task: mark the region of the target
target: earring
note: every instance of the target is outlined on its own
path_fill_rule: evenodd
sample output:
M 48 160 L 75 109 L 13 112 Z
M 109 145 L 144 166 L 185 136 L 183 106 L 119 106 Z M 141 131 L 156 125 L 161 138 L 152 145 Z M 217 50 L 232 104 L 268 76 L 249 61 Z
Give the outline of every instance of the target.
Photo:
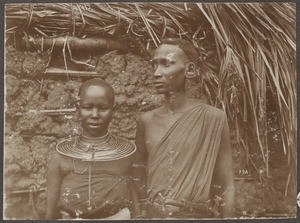
M 77 135 L 81 135 L 83 131 L 82 127 L 77 127 L 71 130 L 72 131 L 71 134 L 76 136 Z
M 185 76 L 190 79 L 196 77 L 197 75 L 195 71 L 186 71 Z M 197 72 L 198 74 L 198 71 Z
M 187 66 L 185 76 L 190 79 L 195 77 L 198 76 L 199 76 L 199 74 L 198 70 L 193 62 L 191 62 L 188 64 L 188 68 Z

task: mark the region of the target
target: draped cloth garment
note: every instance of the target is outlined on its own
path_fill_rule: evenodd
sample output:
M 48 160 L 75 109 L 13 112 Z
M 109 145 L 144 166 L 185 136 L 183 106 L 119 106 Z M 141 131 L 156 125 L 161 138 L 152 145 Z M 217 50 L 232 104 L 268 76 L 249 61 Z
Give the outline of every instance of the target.
M 72 172 L 67 175 L 64 179 L 61 186 L 60 200 L 61 208 L 73 217 L 79 217 L 85 219 L 95 219 L 104 218 L 115 214 L 128 206 L 130 200 L 128 186 L 128 179 L 106 171 L 100 174 L 93 174 L 91 182 L 91 192 L 92 190 L 90 205 L 88 196 L 89 179 L 88 173 L 81 174 Z
M 155 197 L 154 202 L 161 203 L 162 198 L 180 201 L 185 201 L 197 203 L 204 203 L 210 199 L 210 191 L 213 172 L 217 157 L 224 128 L 227 123 L 226 115 L 223 111 L 214 107 L 204 104 L 200 104 L 185 112 L 170 128 L 154 148 L 149 153 L 147 164 L 147 182 L 149 197 Z
M 105 218 L 114 215 L 128 207 L 131 199 L 129 189 L 131 180 L 129 176 L 121 176 L 109 171 L 105 170 L 98 172 L 93 171 L 93 165 L 98 162 L 111 161 L 115 161 L 123 159 L 133 154 L 136 150 L 136 146 L 128 140 L 108 133 L 104 142 L 92 144 L 81 142 L 79 136 L 62 140 L 56 147 L 57 152 L 72 159 L 73 161 L 73 170 L 63 178 L 60 193 L 60 203 L 61 209 L 71 215 L 72 218 L 95 219 Z M 77 171 L 75 165 L 76 160 L 86 163 L 86 168 L 82 171 Z

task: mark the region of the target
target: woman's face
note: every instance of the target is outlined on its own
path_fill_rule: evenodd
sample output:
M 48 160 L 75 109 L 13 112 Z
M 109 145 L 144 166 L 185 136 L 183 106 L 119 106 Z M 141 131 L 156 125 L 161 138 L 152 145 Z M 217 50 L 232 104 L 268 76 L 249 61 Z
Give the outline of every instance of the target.
M 155 75 L 154 85 L 158 93 L 163 94 L 167 94 L 171 92 L 175 92 L 183 89 L 185 82 L 185 74 L 188 62 L 189 62 L 187 57 L 182 49 L 175 45 L 167 44 L 163 44 L 157 48 L 154 52 L 153 58 L 152 58 L 151 62 L 154 69 L 154 77 Z
M 80 96 L 79 111 L 79 115 L 81 119 L 81 125 L 83 129 L 83 135 L 90 137 L 99 137 L 104 136 L 107 132 L 108 126 L 112 118 L 113 110 L 113 102 L 112 97 L 107 89 L 101 86 L 93 85 L 88 87 L 82 91 Z

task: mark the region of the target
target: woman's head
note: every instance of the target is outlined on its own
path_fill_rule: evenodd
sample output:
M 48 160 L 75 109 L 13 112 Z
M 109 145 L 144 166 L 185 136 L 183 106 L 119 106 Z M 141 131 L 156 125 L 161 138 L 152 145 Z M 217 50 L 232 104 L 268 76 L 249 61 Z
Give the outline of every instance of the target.
M 111 86 L 106 82 L 100 79 L 91 79 L 83 83 L 80 88 L 79 91 L 78 113 L 81 120 L 81 126 L 83 130 L 83 135 L 90 137 L 99 137 L 105 135 L 107 132 L 108 126 L 112 118 L 113 111 L 114 105 L 114 92 Z

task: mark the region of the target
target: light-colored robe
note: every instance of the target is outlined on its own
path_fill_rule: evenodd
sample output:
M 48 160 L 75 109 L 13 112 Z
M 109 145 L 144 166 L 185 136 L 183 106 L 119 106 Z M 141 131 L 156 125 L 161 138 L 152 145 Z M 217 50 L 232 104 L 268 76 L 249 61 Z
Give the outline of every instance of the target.
M 147 164 L 147 184 L 149 197 L 155 197 L 155 202 L 162 204 L 162 199 L 169 199 L 177 201 L 186 201 L 196 203 L 206 203 L 210 198 L 210 192 L 213 173 L 219 149 L 223 145 L 220 145 L 225 125 L 227 125 L 227 121 L 225 113 L 221 110 L 205 104 L 201 104 L 187 111 L 176 121 L 153 149 L 149 153 Z

